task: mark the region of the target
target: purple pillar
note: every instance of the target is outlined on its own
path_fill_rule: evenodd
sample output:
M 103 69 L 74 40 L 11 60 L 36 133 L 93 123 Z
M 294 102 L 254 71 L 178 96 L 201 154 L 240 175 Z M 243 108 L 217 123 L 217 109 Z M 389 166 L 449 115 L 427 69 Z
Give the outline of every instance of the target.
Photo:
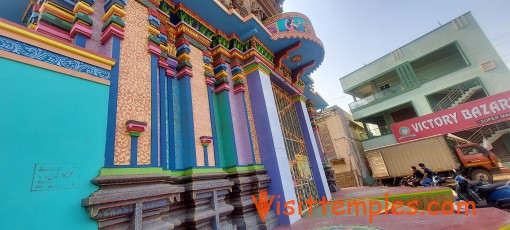
M 331 195 L 328 184 L 326 179 L 324 170 L 317 145 L 315 140 L 313 131 L 311 126 L 310 119 L 306 107 L 303 96 L 298 96 L 294 104 L 297 111 L 297 115 L 299 120 L 303 138 L 307 150 L 311 168 L 312 168 L 312 172 L 317 189 L 318 194 L 320 199 L 325 196 L 327 200 L 331 200 Z
M 240 76 L 242 73 L 242 69 L 236 61 L 229 66 L 229 83 L 231 89 L 229 93 L 230 98 L 232 115 L 232 119 L 236 144 L 236 149 L 238 160 L 238 165 L 249 165 L 255 163 L 252 155 L 251 137 L 249 131 L 249 125 L 246 114 L 246 110 L 244 96 L 244 88 L 242 88 L 242 85 L 236 85 L 236 81 L 241 78 Z
M 322 164 L 327 164 L 327 160 L 326 160 L 324 151 L 321 140 L 320 139 L 319 133 L 317 128 L 315 129 L 313 129 L 313 131 L 315 138 L 316 144 L 318 148 L 318 149 Z
M 248 85 L 254 120 L 256 128 L 261 156 L 262 163 L 267 170 L 267 174 L 271 177 L 270 185 L 268 190 L 270 194 L 276 196 L 280 195 L 280 199 L 275 198 L 272 209 L 276 211 L 276 201 L 280 201 L 282 204 L 287 201 L 297 201 L 288 159 L 278 116 L 277 109 L 274 99 L 270 78 L 267 74 L 259 70 L 256 70 L 247 76 Z M 294 214 L 289 216 L 285 215 L 279 215 L 280 225 L 289 225 L 295 222 L 301 218 L 296 211 Z

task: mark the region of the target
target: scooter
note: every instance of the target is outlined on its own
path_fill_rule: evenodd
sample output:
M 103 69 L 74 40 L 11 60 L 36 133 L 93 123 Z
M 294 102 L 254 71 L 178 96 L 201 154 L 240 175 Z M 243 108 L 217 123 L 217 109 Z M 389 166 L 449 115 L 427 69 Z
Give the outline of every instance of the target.
M 495 207 L 506 211 L 510 211 L 510 181 L 506 182 L 502 182 L 493 184 L 483 181 L 483 179 L 479 179 L 474 181 L 471 181 L 459 174 L 455 178 L 456 184 L 453 189 L 454 189 L 458 196 L 457 201 L 463 200 L 464 201 L 470 201 L 474 202 L 476 208 Z M 458 205 L 454 205 L 454 208 L 457 212 Z

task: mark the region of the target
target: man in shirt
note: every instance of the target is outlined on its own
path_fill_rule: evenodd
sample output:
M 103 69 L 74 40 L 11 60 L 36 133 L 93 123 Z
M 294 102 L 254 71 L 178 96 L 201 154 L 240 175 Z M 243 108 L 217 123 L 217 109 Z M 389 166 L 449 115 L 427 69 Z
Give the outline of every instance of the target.
M 410 177 L 408 181 L 408 185 L 414 187 L 420 185 L 420 181 L 421 181 L 424 175 L 418 170 L 417 169 L 415 166 L 411 166 L 412 171 L 412 175 Z
M 430 186 L 431 181 L 432 183 L 433 172 L 429 169 L 422 163 L 418 163 L 419 167 L 423 170 L 424 175 L 420 182 L 421 185 L 426 187 Z

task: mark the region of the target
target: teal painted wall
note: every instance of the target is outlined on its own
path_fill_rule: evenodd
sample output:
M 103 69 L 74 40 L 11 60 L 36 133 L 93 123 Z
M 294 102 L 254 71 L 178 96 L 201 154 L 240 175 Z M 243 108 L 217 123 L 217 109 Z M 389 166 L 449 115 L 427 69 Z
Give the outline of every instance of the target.
M 0 150 L 2 161 L 0 171 L 2 186 L 0 205 L 0 229 L 97 229 L 97 223 L 90 219 L 85 209 L 81 207 L 81 200 L 87 197 L 98 188 L 89 182 L 98 175 L 98 170 L 104 165 L 104 155 L 108 94 L 108 86 L 68 76 L 63 74 L 0 58 L 0 122 Z M 76 169 L 72 171 L 51 171 L 45 175 L 56 179 L 59 183 L 46 183 L 57 187 L 49 190 L 32 191 L 34 168 L 36 163 L 50 164 L 54 166 L 74 165 Z M 40 177 L 36 177 L 35 182 L 39 181 Z M 73 186 L 69 186 L 71 182 L 75 182 Z

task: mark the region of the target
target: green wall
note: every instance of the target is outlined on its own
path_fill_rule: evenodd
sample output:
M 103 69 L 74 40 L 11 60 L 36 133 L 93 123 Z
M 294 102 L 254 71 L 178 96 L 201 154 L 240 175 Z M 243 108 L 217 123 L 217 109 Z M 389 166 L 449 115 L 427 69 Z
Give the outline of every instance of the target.
M 2 71 L 0 76 L 0 150 L 2 161 L 0 172 L 2 185 L 0 213 L 0 229 L 97 229 L 97 223 L 90 219 L 85 209 L 81 207 L 81 199 L 86 198 L 98 188 L 89 182 L 97 175 L 104 162 L 104 152 L 108 96 L 108 86 L 9 60 L 0 58 L 0 67 Z M 34 175 L 36 164 L 40 166 L 38 173 Z

